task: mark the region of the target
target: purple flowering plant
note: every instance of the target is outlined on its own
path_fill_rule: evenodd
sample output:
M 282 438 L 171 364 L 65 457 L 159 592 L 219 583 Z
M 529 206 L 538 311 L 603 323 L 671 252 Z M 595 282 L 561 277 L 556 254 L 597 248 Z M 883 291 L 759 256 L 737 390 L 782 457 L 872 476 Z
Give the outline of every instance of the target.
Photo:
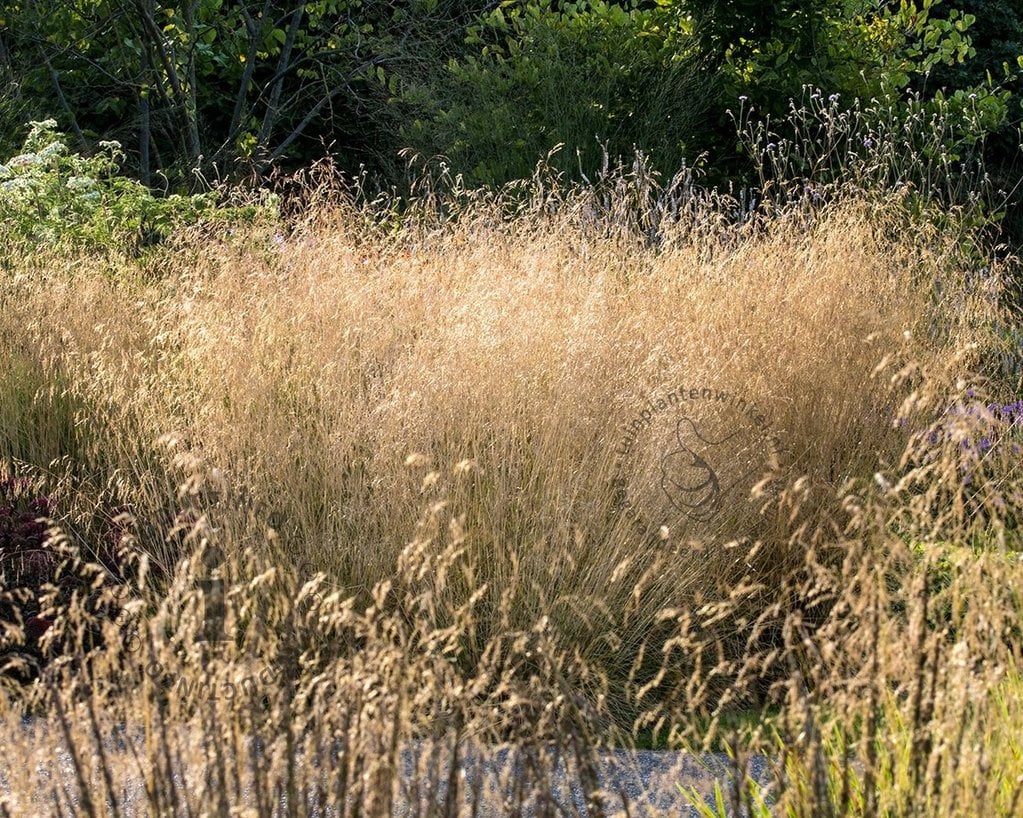
M 941 508 L 934 509 L 939 517 L 956 514 L 962 524 L 967 524 L 980 540 L 988 541 L 996 529 L 1008 532 L 1023 529 L 1023 494 L 1020 490 L 1020 468 L 1023 464 L 1023 400 L 985 401 L 974 389 L 968 389 L 961 398 L 950 402 L 935 420 L 915 435 L 913 469 L 915 490 L 930 493 Z
M 950 419 L 963 418 L 967 420 L 968 433 L 964 436 L 962 432 L 958 434 L 953 430 L 957 424 L 938 424 L 929 434 L 929 443 L 936 444 L 943 435 L 954 435 L 968 457 L 982 456 L 998 444 L 1006 444 L 1015 455 L 1022 452 L 1019 440 L 1023 425 L 1023 399 L 1011 402 L 983 404 L 979 402 L 952 405 L 945 412 Z M 968 399 L 976 399 L 976 393 L 971 388 L 966 394 Z
M 1023 400 L 988 401 L 974 389 L 968 389 L 951 401 L 943 401 L 928 423 L 914 424 L 906 417 L 897 418 L 895 426 L 911 431 L 911 443 L 901 463 L 902 475 L 898 483 L 899 495 L 895 500 L 900 511 L 898 529 L 916 558 L 928 566 L 926 577 L 928 591 L 935 595 L 951 586 L 970 552 L 977 553 L 1006 550 L 1008 559 L 1023 559 L 1023 470 Z M 954 635 L 950 604 L 947 599 L 929 610 L 928 621 L 932 627 L 945 628 Z

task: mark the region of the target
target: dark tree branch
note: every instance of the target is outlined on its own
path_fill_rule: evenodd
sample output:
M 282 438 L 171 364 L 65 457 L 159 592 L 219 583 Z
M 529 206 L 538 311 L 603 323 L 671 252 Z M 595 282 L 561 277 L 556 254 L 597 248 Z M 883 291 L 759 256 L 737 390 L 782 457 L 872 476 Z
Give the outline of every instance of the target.
M 188 103 L 177 71 L 163 41 L 162 34 L 153 17 L 143 0 L 135 0 L 135 5 L 140 13 L 140 19 L 150 38 L 170 83 L 176 105 L 180 113 L 187 141 L 187 155 L 192 163 L 197 160 L 200 152 L 197 123 L 190 115 Z
M 339 84 L 325 94 L 306 114 L 292 131 L 258 167 L 257 174 L 262 176 L 270 165 L 282 156 L 287 149 L 302 133 L 324 107 L 330 103 L 341 91 L 350 89 L 350 81 L 359 74 L 368 69 L 389 61 L 387 58 L 372 58 L 351 71 L 346 77 L 344 82 Z
M 57 72 L 42 42 L 37 41 L 36 45 L 44 64 L 58 100 L 69 119 L 72 128 L 83 150 L 88 148 L 87 143 L 73 111 L 66 98 Z M 34 12 L 38 15 L 38 8 L 33 0 L 30 4 Z
M 248 10 L 247 4 L 243 4 L 241 9 L 249 39 L 246 54 L 246 65 L 236 95 L 234 108 L 225 145 L 233 144 L 237 137 L 248 112 L 247 97 L 255 68 L 256 56 L 259 44 L 259 29 Z M 264 20 L 269 12 L 270 0 L 265 0 L 261 16 Z
M 151 183 L 150 139 L 151 127 L 150 118 L 149 89 L 141 87 L 146 84 L 149 71 L 149 51 L 142 48 L 140 67 L 139 110 L 140 116 L 139 139 L 140 165 L 140 175 L 142 183 L 148 187 Z
M 58 74 L 44 49 L 40 46 L 39 51 L 49 74 L 55 93 L 61 106 L 64 110 L 70 121 L 71 126 L 82 149 L 85 150 L 88 146 L 83 133 L 78 123 L 75 115 L 66 98 L 61 85 Z
M 257 151 L 266 145 L 276 120 L 280 97 L 283 86 L 284 74 L 290 66 L 291 53 L 304 11 L 304 6 L 299 6 L 293 13 L 285 41 L 283 45 L 278 63 L 277 79 L 273 86 L 257 142 Z
M 201 149 L 198 127 L 198 87 L 195 54 L 195 46 L 197 42 L 197 30 L 196 17 L 198 10 L 199 0 L 185 4 L 183 13 L 189 45 L 186 67 L 187 86 L 186 107 L 186 115 L 190 130 L 189 134 L 193 152 L 193 162 L 198 161 Z

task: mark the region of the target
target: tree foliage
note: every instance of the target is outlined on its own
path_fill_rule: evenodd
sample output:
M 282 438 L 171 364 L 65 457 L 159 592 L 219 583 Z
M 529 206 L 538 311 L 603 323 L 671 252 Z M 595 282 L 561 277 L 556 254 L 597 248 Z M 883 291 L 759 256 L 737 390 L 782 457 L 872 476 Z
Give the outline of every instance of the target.
M 400 35 L 419 10 L 428 14 L 439 3 L 422 0 L 400 14 L 378 0 L 319 0 L 299 3 L 274 0 L 187 0 L 181 3 L 144 0 L 19 0 L 9 10 L 2 36 L 8 71 L 15 77 L 21 98 L 36 98 L 62 120 L 83 147 L 99 136 L 117 138 L 131 148 L 141 179 L 149 184 L 157 172 L 195 170 L 233 172 L 241 159 L 246 170 L 259 174 L 296 150 L 304 139 L 330 138 L 346 129 L 346 119 L 370 85 L 394 83 L 387 66 L 401 57 Z

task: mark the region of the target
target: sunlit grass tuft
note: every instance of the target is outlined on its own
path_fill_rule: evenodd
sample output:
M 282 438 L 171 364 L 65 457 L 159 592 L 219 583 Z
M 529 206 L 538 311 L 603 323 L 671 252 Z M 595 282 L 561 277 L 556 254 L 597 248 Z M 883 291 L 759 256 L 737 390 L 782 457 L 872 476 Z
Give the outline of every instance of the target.
M 2 702 L 4 744 L 37 765 L 0 768 L 0 802 L 11 812 L 107 814 L 324 814 L 467 811 L 472 801 L 543 809 L 562 752 L 586 792 L 596 789 L 600 750 L 638 740 L 666 747 L 740 747 L 778 763 L 770 802 L 791 814 L 919 814 L 952 815 L 986 783 L 1001 814 L 1011 814 L 1019 752 L 971 750 L 1011 712 L 1019 649 L 1019 429 L 985 404 L 1012 400 L 997 265 L 980 276 L 955 243 L 923 224 L 908 232 L 899 203 L 854 200 L 731 227 L 708 200 L 676 224 L 615 221 L 613 195 L 541 188 L 461 202 L 448 216 L 412 211 L 404 223 L 345 198 L 317 203 L 289 235 L 184 236 L 141 272 L 116 276 L 88 259 L 39 275 L 39 259 L 0 282 L 1 462 L 52 491 L 68 552 L 95 561 L 94 519 L 115 508 L 129 576 L 105 588 L 124 615 L 106 619 L 79 599 L 51 610 L 50 653 L 33 686 L 11 686 Z M 678 418 L 728 454 L 713 462 L 726 499 L 688 515 L 664 486 Z M 521 755 L 517 774 L 472 790 L 479 752 L 500 745 Z M 702 395 L 646 425 L 643 410 L 684 387 Z M 771 434 L 751 438 L 749 415 L 702 390 L 753 403 Z M 723 734 L 763 707 L 772 723 Z M 622 810 L 621 797 L 606 791 L 589 809 Z M 76 634 L 105 635 L 76 654 Z

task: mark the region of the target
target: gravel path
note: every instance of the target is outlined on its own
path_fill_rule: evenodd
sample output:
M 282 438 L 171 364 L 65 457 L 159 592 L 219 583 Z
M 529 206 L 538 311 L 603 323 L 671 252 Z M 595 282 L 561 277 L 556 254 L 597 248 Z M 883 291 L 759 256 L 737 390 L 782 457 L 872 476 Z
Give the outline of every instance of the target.
M 716 782 L 726 788 L 731 779 L 729 759 L 722 754 L 692 754 L 656 751 L 607 751 L 597 756 L 595 774 L 605 815 L 652 816 L 699 816 L 683 791 L 694 787 L 711 805 Z M 581 775 L 574 760 L 545 765 L 551 772 L 548 787 L 537 786 L 536 769 L 525 755 L 504 749 L 466 746 L 461 750 L 460 781 L 466 804 L 464 814 L 471 815 L 470 803 L 473 792 L 484 794 L 477 814 L 483 818 L 511 814 L 511 803 L 524 802 L 523 818 L 534 815 L 595 815 L 580 784 Z M 433 751 L 424 743 L 402 751 L 402 767 L 393 814 L 399 816 L 414 814 L 417 800 L 423 807 L 442 798 L 446 789 L 448 748 Z M 40 792 L 28 802 L 13 803 L 12 816 L 53 815 L 54 806 L 50 787 L 51 775 L 61 778 L 76 803 L 75 776 L 70 756 L 64 751 L 43 766 L 23 753 L 10 754 L 0 749 L 0 794 L 11 794 L 7 785 L 22 764 L 35 764 Z M 125 817 L 147 815 L 142 781 L 127 783 L 121 798 L 121 812 Z M 769 772 L 765 758 L 756 756 L 750 760 L 749 772 L 758 783 L 767 784 Z M 126 752 L 123 742 L 108 742 L 108 753 Z M 432 789 L 426 782 L 438 782 Z M 257 815 L 255 811 L 237 814 Z M 255 799 L 246 806 L 255 807 Z M 332 813 L 324 809 L 324 818 Z

